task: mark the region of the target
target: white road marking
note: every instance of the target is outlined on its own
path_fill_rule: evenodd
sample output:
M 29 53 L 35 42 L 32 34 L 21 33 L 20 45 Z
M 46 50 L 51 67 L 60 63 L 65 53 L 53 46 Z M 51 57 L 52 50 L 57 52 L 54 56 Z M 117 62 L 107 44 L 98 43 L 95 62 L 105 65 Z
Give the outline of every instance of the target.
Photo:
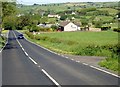
M 59 55 L 60 57 L 60 54 L 56 54 Z
M 85 65 L 89 65 L 87 63 L 83 63 Z
M 25 51 L 23 47 L 22 49 L 24 51 Z
M 24 52 L 26 56 L 29 56 L 27 52 Z
M 70 59 L 73 61 L 74 61 L 74 59 Z
M 18 40 L 18 38 L 17 41 L 20 46 L 23 50 L 23 52 L 24 52 L 26 56 L 28 56 L 29 59 L 36 65 L 37 65 L 37 62 L 31 58 L 28 54 L 24 49 L 21 44 Z M 13 32 L 16 39 L 18 37 L 16 36 L 14 32 Z
M 64 57 L 67 58 L 68 60 L 68 57 Z
M 40 68 L 42 66 L 39 65 L 38 67 Z
M 61 87 L 58 82 L 53 79 L 44 69 L 42 69 L 43 73 L 51 80 L 52 80 L 53 83 L 59 87 Z
M 104 70 L 96 67 L 94 66 L 90 66 L 90 67 L 95 69 L 106 73 L 114 76 L 120 78 L 120 76 L 117 75 L 110 72 Z
M 80 63 L 80 61 L 76 61 L 76 62 Z
M 101 69 L 93 66 L 90 66 L 90 67 L 95 69 L 106 73 L 114 76 L 120 78 L 120 76 L 117 75 L 107 71 Z M 25 38 L 27 41 L 33 44 L 46 50 L 50 52 L 47 48 L 41 46 L 33 42 L 28 40 Z M 75 61 L 79 63 L 81 62 L 79 61 Z M 55 52 L 54 53 L 55 55 Z M 56 52 L 56 54 L 57 54 L 57 53 Z M 58 53 L 58 55 L 59 55 L 59 54 Z
M 29 58 L 36 66 L 37 64 L 37 62 L 30 57 Z

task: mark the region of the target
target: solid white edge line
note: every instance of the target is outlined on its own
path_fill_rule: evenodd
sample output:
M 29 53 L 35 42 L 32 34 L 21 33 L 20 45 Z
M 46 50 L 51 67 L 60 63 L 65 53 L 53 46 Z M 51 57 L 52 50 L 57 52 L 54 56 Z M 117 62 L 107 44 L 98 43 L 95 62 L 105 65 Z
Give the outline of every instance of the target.
M 114 76 L 120 78 L 120 76 L 117 75 L 107 71 L 103 70 L 99 68 L 96 69 L 98 70 L 103 72 Z M 33 44 L 46 50 L 50 52 L 47 48 L 41 46 L 25 38 L 27 41 Z M 79 61 L 75 61 L 79 63 L 81 62 Z M 94 67 L 89 66 L 92 68 Z M 54 52 L 53 50 L 54 54 L 56 53 Z M 93 68 L 95 69 L 97 68 Z M 60 55 L 60 54 L 59 53 L 59 55 Z
M 53 83 L 59 87 L 61 87 L 58 82 L 53 79 L 43 68 L 42 71 Z
M 107 71 L 96 67 L 91 65 L 90 66 L 90 67 L 95 69 L 106 73 L 114 76 L 120 78 L 120 76 L 117 75 Z

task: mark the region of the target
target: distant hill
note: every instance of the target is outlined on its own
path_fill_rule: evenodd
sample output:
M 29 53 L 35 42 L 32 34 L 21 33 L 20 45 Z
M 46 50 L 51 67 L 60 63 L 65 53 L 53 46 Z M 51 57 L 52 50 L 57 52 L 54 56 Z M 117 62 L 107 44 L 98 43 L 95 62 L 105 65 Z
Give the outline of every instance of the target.
M 41 4 L 27 5 L 18 4 L 17 7 L 19 8 L 19 12 L 21 13 L 25 13 L 28 12 L 41 10 L 48 11 L 53 11 L 57 12 L 72 9 L 70 10 L 74 10 L 82 8 L 96 7 L 97 8 L 118 8 L 118 2 L 69 2 L 65 3 L 59 3 L 45 4 Z

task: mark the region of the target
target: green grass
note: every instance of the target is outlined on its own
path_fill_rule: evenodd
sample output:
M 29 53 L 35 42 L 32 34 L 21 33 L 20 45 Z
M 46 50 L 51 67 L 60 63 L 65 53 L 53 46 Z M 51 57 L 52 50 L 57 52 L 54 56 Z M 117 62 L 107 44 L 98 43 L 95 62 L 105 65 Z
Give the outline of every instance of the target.
M 95 20 L 100 20 L 100 19 L 104 22 L 108 22 L 113 20 L 113 17 L 111 16 L 96 16 Z
M 113 44 L 117 44 L 118 38 L 118 34 L 115 32 L 108 32 L 104 31 L 106 32 L 59 32 L 61 33 L 57 32 L 59 33 L 53 33 L 41 34 L 38 36 L 46 36 L 51 38 L 55 38 L 65 40 L 73 41 L 78 43 L 82 45 L 86 45 L 93 44 L 100 45 Z
M 118 13 L 118 10 L 110 8 L 101 8 L 98 10 L 104 10 L 109 12 L 109 14 L 114 15 Z
M 110 69 L 114 71 L 119 71 L 120 71 L 120 67 L 119 69 L 120 65 L 118 62 L 120 60 L 117 58 L 106 58 L 106 59 L 100 62 L 99 65 L 102 67 L 107 67 L 105 68 Z M 118 72 L 119 76 L 120 74 L 119 72 Z
M 33 36 L 32 34 L 26 35 L 27 38 L 32 41 L 47 48 L 56 52 L 62 53 L 64 54 L 68 54 L 88 56 L 102 56 L 106 57 L 106 59 L 100 62 L 99 65 L 115 71 L 118 71 L 118 52 L 117 54 L 118 46 L 118 33 L 111 31 L 105 31 L 101 32 L 61 32 L 45 33 L 41 34 L 34 37 Z M 32 38 L 34 39 L 31 39 Z
M 0 49 L 5 45 L 6 39 L 5 37 L 1 36 L 0 37 Z M 9 30 L 6 30 L 2 31 L 2 34 L 6 34 L 8 31 Z
M 111 26 L 111 29 L 118 28 L 118 23 L 113 23 L 111 24 L 105 24 L 102 26 Z

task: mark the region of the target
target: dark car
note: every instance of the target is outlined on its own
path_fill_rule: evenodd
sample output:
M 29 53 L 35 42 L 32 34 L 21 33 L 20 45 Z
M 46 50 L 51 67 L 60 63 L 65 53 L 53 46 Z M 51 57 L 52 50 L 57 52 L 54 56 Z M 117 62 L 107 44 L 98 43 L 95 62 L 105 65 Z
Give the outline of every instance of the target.
M 24 39 L 24 38 L 23 34 L 19 34 L 21 35 L 18 35 L 18 39 Z

